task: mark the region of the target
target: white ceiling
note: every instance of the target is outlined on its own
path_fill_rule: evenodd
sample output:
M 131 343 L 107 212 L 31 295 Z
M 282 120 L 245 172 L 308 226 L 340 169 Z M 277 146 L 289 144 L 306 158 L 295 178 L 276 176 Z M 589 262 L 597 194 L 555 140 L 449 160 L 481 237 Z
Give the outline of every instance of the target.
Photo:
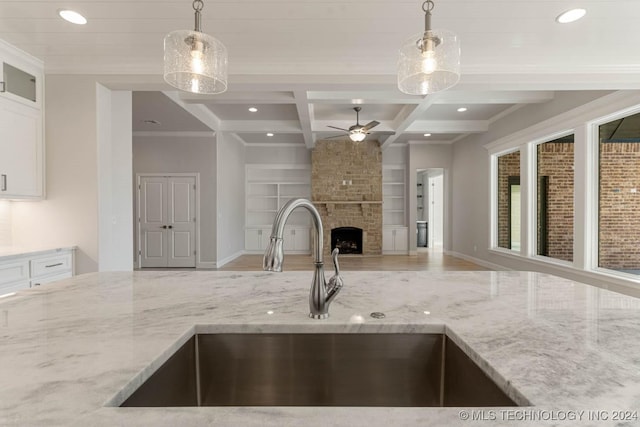
M 460 83 L 451 90 L 427 98 L 402 95 L 395 86 L 396 51 L 405 39 L 423 30 L 422 0 L 205 0 L 202 29 L 222 41 L 229 51 L 229 92 L 214 96 L 177 95 L 158 78 L 151 87 L 170 96 L 165 99 L 157 94 L 137 94 L 134 98 L 134 129 L 138 131 L 203 131 L 202 123 L 184 114 L 185 109 L 211 118 L 223 130 L 235 133 L 248 144 L 304 144 L 311 149 L 318 138 L 336 135 L 328 126 L 347 128 L 355 123 L 354 104 L 361 105 L 360 124 L 375 120 L 382 123 L 374 129 L 397 134 L 377 136 L 384 146 L 412 141 L 451 143 L 473 133 L 484 132 L 492 122 L 522 106 L 550 101 L 557 91 L 640 89 L 640 34 L 637 30 L 640 7 L 639 0 L 435 0 L 433 27 L 454 31 L 461 37 L 463 74 Z M 45 61 L 46 73 L 149 75 L 162 76 L 162 39 L 168 31 L 193 28 L 192 0 L 21 0 L 0 2 L 0 38 Z M 90 20 L 86 26 L 74 26 L 56 17 L 58 8 L 75 8 Z M 585 18 L 572 24 L 557 25 L 554 17 L 572 7 L 584 7 L 588 12 Z M 162 125 L 149 125 L 139 120 L 158 120 Z M 460 105 L 469 108 L 464 114 L 456 111 Z M 247 112 L 250 105 L 259 108 L 257 113 Z

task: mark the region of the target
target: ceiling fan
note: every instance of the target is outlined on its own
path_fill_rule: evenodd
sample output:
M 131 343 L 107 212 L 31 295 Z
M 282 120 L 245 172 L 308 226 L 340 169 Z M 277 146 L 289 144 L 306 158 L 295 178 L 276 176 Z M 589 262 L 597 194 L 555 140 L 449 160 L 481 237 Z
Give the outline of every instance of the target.
M 355 142 L 359 142 L 363 141 L 371 129 L 380 124 L 378 121 L 372 121 L 365 125 L 359 125 L 359 112 L 361 111 L 361 107 L 354 107 L 356 114 L 356 124 L 346 129 L 333 126 L 328 126 L 328 127 L 346 132 L 346 134 L 351 140 Z M 344 137 L 344 135 L 335 136 L 329 137 L 327 139 Z

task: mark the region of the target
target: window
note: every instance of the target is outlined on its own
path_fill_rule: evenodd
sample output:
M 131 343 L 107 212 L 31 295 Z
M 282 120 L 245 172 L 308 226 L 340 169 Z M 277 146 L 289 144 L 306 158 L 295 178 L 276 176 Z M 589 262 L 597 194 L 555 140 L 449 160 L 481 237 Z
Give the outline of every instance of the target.
M 574 134 L 537 145 L 537 178 L 536 217 L 537 221 L 536 254 L 566 261 L 573 261 L 574 221 Z
M 497 160 L 498 168 L 498 247 L 520 251 L 521 204 L 520 189 L 520 152 L 517 151 L 499 156 Z
M 640 113 L 599 125 L 599 168 L 598 263 L 598 267 L 634 274 L 640 274 L 640 194 L 638 190 L 640 186 Z

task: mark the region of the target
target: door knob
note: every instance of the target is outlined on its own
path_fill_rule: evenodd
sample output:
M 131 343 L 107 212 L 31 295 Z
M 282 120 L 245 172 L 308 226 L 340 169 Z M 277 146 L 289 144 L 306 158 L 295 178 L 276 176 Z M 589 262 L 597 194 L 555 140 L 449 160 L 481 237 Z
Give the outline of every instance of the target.
M 168 228 L 171 229 L 174 227 L 171 225 L 169 225 Z
M 161 228 L 165 229 L 169 228 L 165 225 L 161 226 Z

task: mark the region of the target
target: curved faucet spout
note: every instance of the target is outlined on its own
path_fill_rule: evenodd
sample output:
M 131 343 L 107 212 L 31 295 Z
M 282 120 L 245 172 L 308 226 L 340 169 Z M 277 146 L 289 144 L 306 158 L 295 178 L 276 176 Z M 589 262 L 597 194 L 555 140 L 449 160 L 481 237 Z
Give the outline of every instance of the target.
M 310 317 L 318 319 L 324 319 L 328 317 L 328 307 L 342 286 L 342 280 L 337 273 L 332 279 L 328 288 L 325 280 L 323 260 L 323 228 L 320 214 L 312 203 L 306 199 L 292 199 L 283 206 L 277 214 L 273 224 L 270 240 L 263 259 L 263 270 L 281 272 L 284 260 L 283 238 L 286 221 L 294 210 L 299 207 L 307 208 L 313 219 L 315 234 L 314 257 L 314 265 L 315 269 L 309 296 L 310 310 Z M 337 259 L 337 248 L 333 256 L 336 273 L 338 268 Z

